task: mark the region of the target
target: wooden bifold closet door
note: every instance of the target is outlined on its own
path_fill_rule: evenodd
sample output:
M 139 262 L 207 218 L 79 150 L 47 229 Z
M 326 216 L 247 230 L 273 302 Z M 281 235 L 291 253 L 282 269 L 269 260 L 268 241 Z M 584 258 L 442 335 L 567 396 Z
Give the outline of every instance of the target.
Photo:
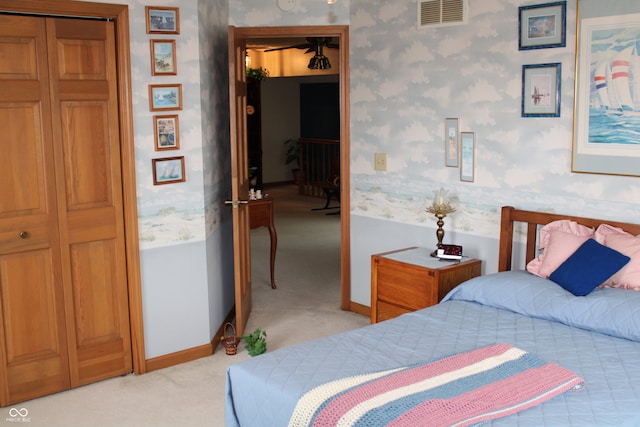
M 132 368 L 125 254 L 114 35 L 113 23 L 95 20 L 0 15 L 0 407 L 130 372 Z

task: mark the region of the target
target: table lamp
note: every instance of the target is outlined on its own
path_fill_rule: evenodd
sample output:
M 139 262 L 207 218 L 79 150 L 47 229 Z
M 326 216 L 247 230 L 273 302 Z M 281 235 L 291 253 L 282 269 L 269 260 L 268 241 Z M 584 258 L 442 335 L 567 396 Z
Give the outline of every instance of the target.
M 428 207 L 426 211 L 435 215 L 438 220 L 437 222 L 438 228 L 436 232 L 437 240 L 437 246 L 435 251 L 431 253 L 431 256 L 436 257 L 438 249 L 442 248 L 442 242 L 445 233 L 443 227 L 444 223 L 443 218 L 449 214 L 455 212 L 455 208 L 451 206 L 449 199 L 447 197 L 448 190 L 443 187 L 438 190 L 434 190 L 435 197 L 432 205 Z

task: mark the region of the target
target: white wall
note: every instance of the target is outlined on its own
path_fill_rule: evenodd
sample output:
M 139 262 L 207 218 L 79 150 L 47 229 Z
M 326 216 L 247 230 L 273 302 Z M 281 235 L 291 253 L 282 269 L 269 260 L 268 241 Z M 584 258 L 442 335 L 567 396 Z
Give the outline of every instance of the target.
M 263 180 L 264 184 L 290 181 L 293 179 L 290 170 L 293 165 L 286 165 L 286 148 L 284 141 L 291 139 L 298 139 L 300 135 L 300 101 L 299 86 L 300 78 L 294 77 L 285 77 L 269 78 L 261 81 L 262 121 Z

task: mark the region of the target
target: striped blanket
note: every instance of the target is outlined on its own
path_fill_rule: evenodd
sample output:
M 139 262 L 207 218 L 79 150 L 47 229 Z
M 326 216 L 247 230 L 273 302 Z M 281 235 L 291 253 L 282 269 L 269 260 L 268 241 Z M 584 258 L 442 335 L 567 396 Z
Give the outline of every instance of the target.
M 531 354 L 507 344 L 497 344 L 471 351 L 450 356 L 428 363 L 339 379 L 314 388 L 300 398 L 289 423 L 289 427 L 316 426 L 467 426 L 509 415 L 541 403 L 569 390 L 580 390 L 584 384 L 583 380 L 570 371 L 555 364 L 546 362 Z

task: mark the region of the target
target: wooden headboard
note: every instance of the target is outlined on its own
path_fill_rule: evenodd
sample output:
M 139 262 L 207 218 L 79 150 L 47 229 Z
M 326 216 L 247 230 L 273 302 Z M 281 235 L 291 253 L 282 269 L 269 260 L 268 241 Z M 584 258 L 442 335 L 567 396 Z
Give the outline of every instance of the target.
M 511 270 L 512 266 L 513 239 L 514 225 L 515 222 L 527 223 L 525 264 L 531 261 L 536 255 L 537 231 L 539 225 L 544 225 L 556 220 L 572 220 L 584 225 L 595 229 L 600 225 L 604 223 L 620 228 L 634 235 L 640 235 L 640 224 L 625 223 L 608 220 L 563 215 L 531 211 L 519 210 L 509 206 L 503 206 L 501 213 L 501 218 L 499 252 L 498 271 L 506 271 Z

